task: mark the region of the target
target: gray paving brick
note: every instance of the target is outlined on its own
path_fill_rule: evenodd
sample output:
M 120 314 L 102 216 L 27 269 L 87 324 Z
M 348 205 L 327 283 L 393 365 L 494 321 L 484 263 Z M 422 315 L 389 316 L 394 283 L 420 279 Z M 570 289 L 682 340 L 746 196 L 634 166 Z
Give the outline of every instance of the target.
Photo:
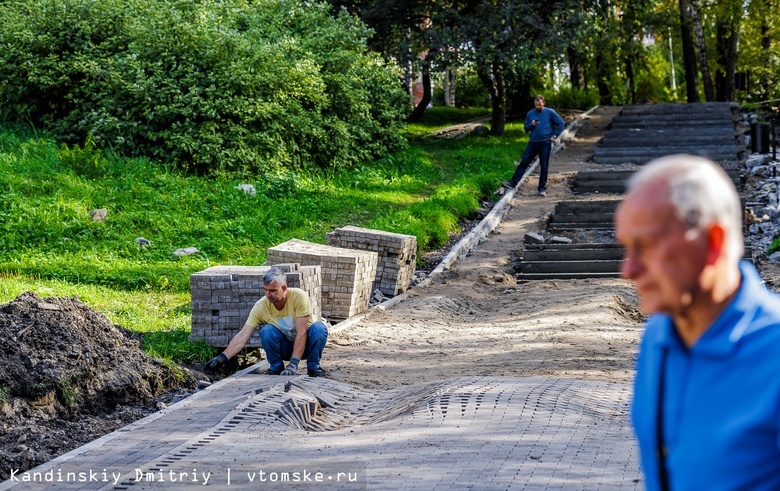
M 637 452 L 627 421 L 628 386 L 618 384 L 558 379 L 490 377 L 470 377 L 405 387 L 388 391 L 373 391 L 325 379 L 268 377 L 245 372 L 217 384 L 173 406 L 31 471 L 44 473 L 50 470 L 75 473 L 98 469 L 121 474 L 119 490 L 224 488 L 230 475 L 232 489 L 256 489 L 259 482 L 247 480 L 250 473 L 262 470 L 291 473 L 320 468 L 332 480 L 312 485 L 287 481 L 275 489 L 510 489 L 640 489 L 642 485 L 637 462 Z M 2 483 L 0 489 L 115 489 L 113 482 Z M 211 471 L 211 482 L 203 487 L 203 478 L 172 482 L 168 477 L 185 473 L 194 476 Z M 332 478 L 339 472 L 355 472 L 360 482 L 334 484 Z

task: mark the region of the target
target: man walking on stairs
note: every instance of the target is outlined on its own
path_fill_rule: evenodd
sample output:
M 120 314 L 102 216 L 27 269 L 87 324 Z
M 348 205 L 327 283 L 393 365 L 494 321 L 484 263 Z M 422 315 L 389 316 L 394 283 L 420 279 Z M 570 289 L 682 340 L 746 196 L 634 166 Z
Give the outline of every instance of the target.
M 538 155 L 540 162 L 540 174 L 538 188 L 540 196 L 545 196 L 548 175 L 549 159 L 553 144 L 563 131 L 565 123 L 555 110 L 545 107 L 545 98 L 541 94 L 535 96 L 534 107 L 527 115 L 524 128 L 529 135 L 529 141 L 523 155 L 520 163 L 510 181 L 504 182 L 503 186 L 509 189 L 514 189 L 520 181 L 529 166 Z

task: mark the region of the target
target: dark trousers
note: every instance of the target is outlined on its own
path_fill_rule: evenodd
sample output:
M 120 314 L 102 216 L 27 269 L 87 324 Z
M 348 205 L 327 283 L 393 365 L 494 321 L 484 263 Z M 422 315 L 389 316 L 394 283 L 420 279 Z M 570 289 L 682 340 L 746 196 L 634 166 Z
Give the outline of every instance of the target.
M 266 354 L 271 370 L 278 370 L 284 368 L 283 360 L 289 360 L 292 354 L 294 343 L 288 340 L 282 332 L 272 324 L 264 324 L 260 331 L 261 343 Z M 307 370 L 313 370 L 320 367 L 320 361 L 328 336 L 328 330 L 326 326 L 323 322 L 319 321 L 313 323 L 308 329 L 305 349 L 302 358 L 307 360 Z
M 551 153 L 552 143 L 551 141 L 544 142 L 529 142 L 525 150 L 520 163 L 509 182 L 515 188 L 536 156 L 540 158 L 540 173 L 538 189 L 540 191 L 545 190 L 548 178 L 549 158 Z

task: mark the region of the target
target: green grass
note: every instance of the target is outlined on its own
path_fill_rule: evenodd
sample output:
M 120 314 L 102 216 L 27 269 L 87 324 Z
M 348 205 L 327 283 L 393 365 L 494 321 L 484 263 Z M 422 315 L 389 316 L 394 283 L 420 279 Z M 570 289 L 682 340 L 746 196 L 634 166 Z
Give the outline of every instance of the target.
M 767 251 L 767 256 L 768 256 L 780 250 L 780 236 L 775 238 L 774 238 Z
M 406 151 L 357 168 L 334 171 L 287 171 L 261 176 L 220 175 L 205 177 L 186 175 L 168 166 L 143 159 L 124 159 L 95 148 L 89 141 L 82 147 L 63 147 L 46 137 L 18 128 L 0 127 L 0 301 L 8 301 L 27 289 L 44 296 L 75 296 L 106 315 L 115 323 L 146 334 L 145 348 L 152 354 L 178 362 L 203 361 L 213 354 L 211 347 L 186 341 L 190 323 L 189 274 L 217 264 L 251 265 L 264 264 L 267 248 L 295 237 L 324 244 L 326 233 L 339 226 L 354 225 L 416 235 L 420 252 L 445 245 L 450 234 L 459 231 L 459 221 L 479 209 L 481 200 L 493 199 L 492 191 L 514 171 L 513 165 L 526 141 L 521 125 L 509 123 L 504 137 L 469 137 L 455 142 L 415 136 L 486 113 L 485 109 L 470 111 L 438 108 L 409 130 L 410 146 Z M 172 258 L 174 249 L 190 246 L 198 247 L 200 254 L 183 258 Z M 88 211 L 95 208 L 107 208 L 106 222 L 92 222 Z M 258 191 L 253 197 L 235 188 L 239 183 L 253 184 Z M 142 248 L 135 243 L 137 236 L 147 238 L 153 245 Z
M 412 123 L 407 126 L 407 133 L 409 137 L 416 138 L 423 137 L 434 131 L 453 125 L 467 122 L 482 117 L 491 115 L 491 110 L 488 108 L 458 108 L 442 106 L 435 106 L 427 109 L 420 122 Z M 489 122 L 483 124 L 489 125 Z

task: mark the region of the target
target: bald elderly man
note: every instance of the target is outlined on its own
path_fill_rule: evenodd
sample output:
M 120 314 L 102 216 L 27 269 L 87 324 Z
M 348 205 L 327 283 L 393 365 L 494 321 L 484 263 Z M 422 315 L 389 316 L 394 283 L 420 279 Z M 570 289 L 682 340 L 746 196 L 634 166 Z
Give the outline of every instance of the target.
M 650 314 L 639 352 L 632 409 L 632 421 L 640 449 L 647 490 L 780 490 L 780 297 L 767 291 L 752 264 L 741 260 L 743 245 L 740 200 L 732 183 L 722 168 L 705 159 L 680 154 L 655 160 L 641 169 L 629 182 L 628 192 L 615 214 L 616 236 L 626 251 L 621 274 L 635 282 L 641 309 Z

